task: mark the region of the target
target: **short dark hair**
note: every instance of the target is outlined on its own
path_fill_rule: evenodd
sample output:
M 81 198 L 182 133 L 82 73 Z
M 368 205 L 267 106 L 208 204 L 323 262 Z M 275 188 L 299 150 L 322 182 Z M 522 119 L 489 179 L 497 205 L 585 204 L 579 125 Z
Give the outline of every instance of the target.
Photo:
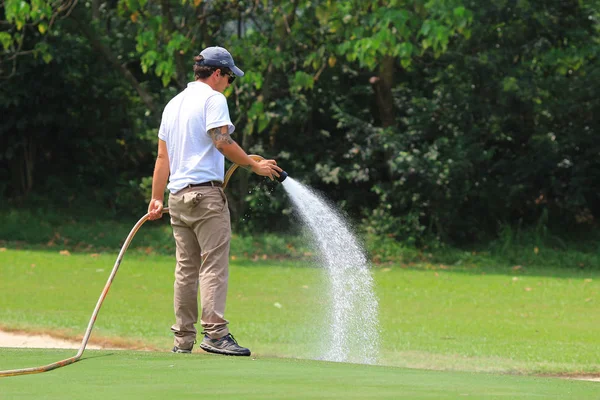
M 194 57 L 194 62 L 193 68 L 195 79 L 205 79 L 209 77 L 217 70 L 221 70 L 223 74 L 228 74 L 232 71 L 227 67 L 217 67 L 213 66 L 201 65 L 204 58 L 201 54 Z

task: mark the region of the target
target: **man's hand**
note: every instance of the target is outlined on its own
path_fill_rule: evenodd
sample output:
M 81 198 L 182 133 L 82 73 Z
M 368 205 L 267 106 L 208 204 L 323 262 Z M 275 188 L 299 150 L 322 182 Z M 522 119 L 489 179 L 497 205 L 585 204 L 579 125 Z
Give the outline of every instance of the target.
M 163 203 L 163 201 L 161 200 L 156 199 L 152 199 L 149 204 L 148 209 L 148 215 L 149 213 L 148 219 L 150 220 L 154 220 L 158 219 L 162 217 Z
M 255 162 L 252 166 L 252 170 L 255 174 L 268 177 L 272 180 L 274 180 L 274 177 L 280 177 L 279 173 L 283 171 L 279 166 L 278 168 L 276 161 L 271 159 L 269 160 L 266 159 Z

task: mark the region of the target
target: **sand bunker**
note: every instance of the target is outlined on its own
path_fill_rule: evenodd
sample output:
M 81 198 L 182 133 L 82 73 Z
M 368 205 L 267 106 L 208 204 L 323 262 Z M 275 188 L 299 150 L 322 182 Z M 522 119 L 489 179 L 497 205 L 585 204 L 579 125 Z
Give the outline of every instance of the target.
M 73 349 L 77 349 L 81 346 L 81 342 L 65 340 L 52 337 L 48 335 L 33 335 L 21 333 L 17 333 L 0 331 L 0 347 L 25 348 L 50 348 Z M 101 349 L 104 347 L 88 344 L 85 349 Z

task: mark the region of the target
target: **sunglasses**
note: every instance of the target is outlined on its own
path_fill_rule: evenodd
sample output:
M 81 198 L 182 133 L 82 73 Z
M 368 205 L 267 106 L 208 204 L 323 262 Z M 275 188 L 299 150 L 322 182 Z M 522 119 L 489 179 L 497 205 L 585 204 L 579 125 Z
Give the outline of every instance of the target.
M 224 75 L 228 76 L 228 83 L 231 84 L 235 81 L 236 77 L 236 75 L 231 71 L 225 71 L 221 70 L 221 71 Z

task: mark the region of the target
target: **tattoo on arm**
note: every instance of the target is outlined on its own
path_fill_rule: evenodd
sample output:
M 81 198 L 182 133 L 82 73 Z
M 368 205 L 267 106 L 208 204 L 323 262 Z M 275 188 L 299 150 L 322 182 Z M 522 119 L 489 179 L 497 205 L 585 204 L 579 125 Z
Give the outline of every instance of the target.
M 223 154 L 223 145 L 227 145 L 235 143 L 231 137 L 226 129 L 225 132 L 221 132 L 223 127 L 213 128 L 208 130 L 207 132 L 212 139 L 213 143 L 218 150 Z M 249 171 L 252 171 L 252 164 L 237 164 L 241 167 Z
M 216 148 L 222 153 L 222 144 L 230 144 L 234 143 L 230 136 L 228 132 L 223 133 L 220 126 L 216 128 L 208 129 L 208 134 L 209 134 Z

